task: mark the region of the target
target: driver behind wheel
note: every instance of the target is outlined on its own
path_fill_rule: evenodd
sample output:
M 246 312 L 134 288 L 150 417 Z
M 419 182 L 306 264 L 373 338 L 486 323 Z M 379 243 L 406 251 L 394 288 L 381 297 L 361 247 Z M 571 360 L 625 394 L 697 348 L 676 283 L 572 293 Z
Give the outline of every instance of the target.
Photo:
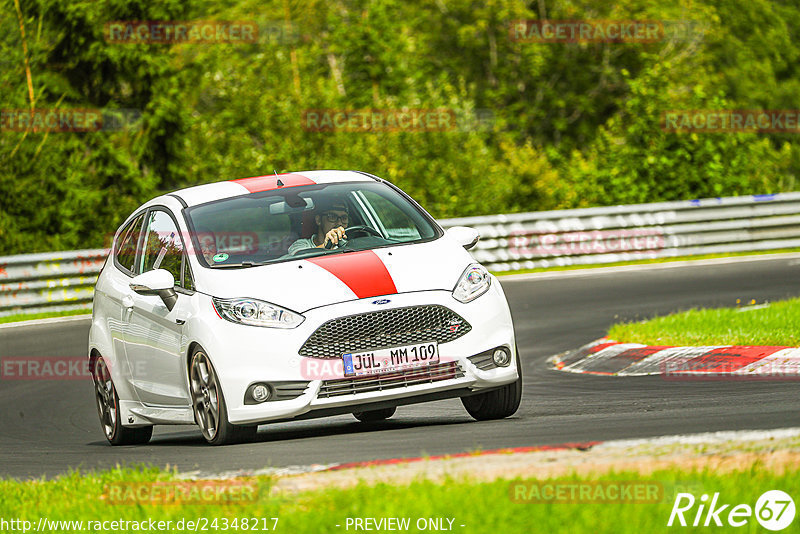
M 318 204 L 317 213 L 314 218 L 318 230 L 310 238 L 300 239 L 294 242 L 288 249 L 288 253 L 293 255 L 302 250 L 313 248 L 328 248 L 337 247 L 346 237 L 345 230 L 349 223 L 349 216 L 347 204 L 342 200 L 335 198 L 331 199 L 321 199 Z M 329 243 L 333 247 L 326 247 Z

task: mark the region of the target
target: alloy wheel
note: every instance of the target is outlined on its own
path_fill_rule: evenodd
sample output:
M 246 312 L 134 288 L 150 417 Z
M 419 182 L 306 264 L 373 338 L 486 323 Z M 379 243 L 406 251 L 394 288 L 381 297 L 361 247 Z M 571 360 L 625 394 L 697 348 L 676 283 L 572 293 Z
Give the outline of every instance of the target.
M 108 439 L 112 439 L 114 435 L 117 417 L 115 394 L 114 388 L 110 373 L 105 361 L 102 357 L 96 357 L 93 375 L 97 405 L 102 427 Z
M 220 414 L 219 407 L 219 385 L 212 366 L 204 352 L 197 352 L 192 361 L 190 376 L 192 399 L 195 419 L 206 439 L 213 440 L 218 432 Z

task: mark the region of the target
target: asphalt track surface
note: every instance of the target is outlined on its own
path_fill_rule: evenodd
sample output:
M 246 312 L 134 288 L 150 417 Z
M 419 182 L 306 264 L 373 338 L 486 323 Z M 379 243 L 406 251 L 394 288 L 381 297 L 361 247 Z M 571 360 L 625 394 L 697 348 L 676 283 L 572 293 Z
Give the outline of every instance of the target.
M 75 469 L 110 468 L 118 464 L 145 463 L 211 474 L 231 471 L 454 453 L 501 448 L 725 430 L 800 427 L 800 382 L 668 381 L 656 376 L 626 378 L 578 375 L 548 369 L 547 356 L 582 345 L 604 335 L 609 325 L 621 319 L 645 318 L 697 306 L 733 306 L 737 299 L 776 300 L 800 295 L 800 261 L 794 258 L 739 262 L 720 265 L 662 268 L 601 274 L 584 271 L 581 275 L 542 279 L 502 281 L 511 305 L 524 369 L 523 405 L 515 416 L 501 421 L 474 422 L 456 399 L 399 408 L 392 420 L 368 425 L 346 416 L 261 426 L 256 442 L 218 448 L 207 446 L 196 427 L 157 427 L 150 445 L 111 448 L 103 437 L 97 417 L 90 381 L 0 381 L 0 477 L 49 477 Z M 79 356 L 85 354 L 88 320 L 56 324 L 0 329 L 0 356 Z

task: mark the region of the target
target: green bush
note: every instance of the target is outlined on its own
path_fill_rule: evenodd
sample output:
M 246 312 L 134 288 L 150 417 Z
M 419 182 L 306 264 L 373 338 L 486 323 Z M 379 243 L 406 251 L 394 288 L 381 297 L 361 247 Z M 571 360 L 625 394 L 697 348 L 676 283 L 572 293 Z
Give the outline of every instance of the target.
M 284 171 L 327 168 L 363 169 L 398 183 L 437 217 L 568 208 L 794 190 L 800 152 L 789 134 L 693 134 L 664 132 L 660 123 L 663 111 L 681 109 L 791 109 L 800 86 L 798 71 L 800 12 L 788 2 L 764 0 L 673 0 L 657 6 L 634 0 L 604 6 L 585 0 L 523 4 L 511 0 L 434 2 L 390 0 L 366 3 L 349 0 L 212 1 L 206 0 L 33 0 L 0 2 L 0 109 L 30 108 L 29 70 L 36 108 L 138 109 L 142 118 L 130 129 L 84 133 L 0 131 L 0 255 L 51 250 L 100 247 L 133 207 L 160 193 L 199 183 Z M 627 19 L 677 21 L 694 31 L 653 43 L 523 43 L 508 38 L 510 21 L 545 17 L 556 20 Z M 197 20 L 251 20 L 279 32 L 262 32 L 257 43 L 215 44 L 117 44 L 105 41 L 103 25 L 114 20 Z M 311 109 L 453 109 L 461 121 L 455 131 L 398 132 L 316 132 L 303 126 L 303 111 Z M 18 14 L 27 34 L 23 43 Z

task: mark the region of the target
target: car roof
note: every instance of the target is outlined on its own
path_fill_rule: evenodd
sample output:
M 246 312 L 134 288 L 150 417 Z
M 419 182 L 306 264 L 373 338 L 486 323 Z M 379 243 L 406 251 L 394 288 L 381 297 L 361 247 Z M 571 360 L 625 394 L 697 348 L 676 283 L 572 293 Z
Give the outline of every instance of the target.
M 306 171 L 242 178 L 200 185 L 182 189 L 169 194 L 179 198 L 188 207 L 216 200 L 245 195 L 257 192 L 308 185 L 349 182 L 375 181 L 379 179 L 369 174 L 358 171 L 324 170 Z

